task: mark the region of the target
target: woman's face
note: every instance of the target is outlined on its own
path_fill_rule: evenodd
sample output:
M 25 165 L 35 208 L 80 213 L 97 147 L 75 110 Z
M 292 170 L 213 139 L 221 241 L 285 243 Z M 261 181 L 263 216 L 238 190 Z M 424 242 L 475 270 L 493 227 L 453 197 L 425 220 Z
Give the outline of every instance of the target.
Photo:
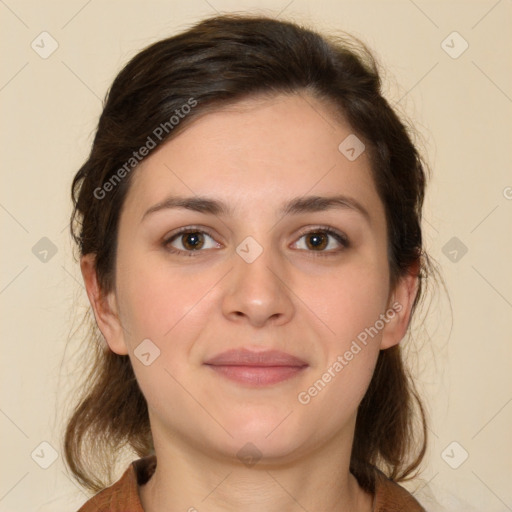
M 379 351 L 399 342 L 407 328 L 408 297 L 405 286 L 390 291 L 385 212 L 372 180 L 368 155 L 352 134 L 351 127 L 333 119 L 328 109 L 310 96 L 277 96 L 272 99 L 251 99 L 196 120 L 186 130 L 150 154 L 136 170 L 121 214 L 116 265 L 116 286 L 108 302 L 120 321 L 96 317 L 112 351 L 129 355 L 141 389 L 147 401 L 155 443 L 172 438 L 205 452 L 234 456 L 241 455 L 293 458 L 336 438 L 350 438 L 358 406 L 370 382 Z M 254 352 L 281 351 L 302 361 L 301 365 L 284 359 L 228 359 L 213 365 L 205 363 L 231 348 Z M 175 207 L 170 199 L 185 201 L 195 201 L 187 207 Z M 186 227 L 190 232 L 177 234 Z

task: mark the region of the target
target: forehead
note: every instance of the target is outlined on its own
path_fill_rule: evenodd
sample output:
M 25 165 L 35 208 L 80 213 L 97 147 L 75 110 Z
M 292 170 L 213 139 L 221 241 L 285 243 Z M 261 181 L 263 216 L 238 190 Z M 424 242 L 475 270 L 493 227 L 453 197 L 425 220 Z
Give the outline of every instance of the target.
M 155 150 L 136 168 L 126 203 L 140 212 L 165 198 L 167 194 L 212 196 L 222 198 L 235 209 L 243 210 L 245 206 L 264 208 L 280 208 L 284 199 L 306 195 L 326 195 L 341 194 L 352 197 L 362 203 L 377 216 L 382 216 L 384 211 L 373 182 L 369 157 L 365 150 L 352 162 L 339 148 L 341 142 L 354 135 L 349 125 L 338 117 L 334 117 L 326 105 L 307 95 L 278 95 L 270 98 L 251 98 L 206 114 L 195 120 L 177 135 Z

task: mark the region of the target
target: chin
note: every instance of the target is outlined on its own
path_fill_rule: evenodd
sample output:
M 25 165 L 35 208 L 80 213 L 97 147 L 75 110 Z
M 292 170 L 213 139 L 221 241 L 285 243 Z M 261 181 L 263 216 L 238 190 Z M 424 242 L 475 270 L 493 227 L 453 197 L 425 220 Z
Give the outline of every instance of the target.
M 224 447 L 230 454 L 235 453 L 239 459 L 246 455 L 253 458 L 274 459 L 286 459 L 291 457 L 303 444 L 309 436 L 305 435 L 304 424 L 299 428 L 292 419 L 293 414 L 289 411 L 283 414 L 262 416 L 257 414 L 250 415 L 245 413 L 245 418 L 237 417 L 235 422 L 231 423 L 227 430 L 232 434 L 233 438 L 225 436 L 224 439 L 226 444 Z

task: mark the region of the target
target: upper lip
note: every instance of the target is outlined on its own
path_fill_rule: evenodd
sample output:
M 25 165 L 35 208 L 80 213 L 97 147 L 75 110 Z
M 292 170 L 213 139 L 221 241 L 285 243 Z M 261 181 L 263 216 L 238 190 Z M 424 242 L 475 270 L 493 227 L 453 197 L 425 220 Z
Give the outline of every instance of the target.
M 299 358 L 284 352 L 276 350 L 254 351 L 246 349 L 231 349 L 215 356 L 205 362 L 206 365 L 223 366 L 255 366 L 266 367 L 279 366 L 300 367 L 307 366 L 307 363 Z

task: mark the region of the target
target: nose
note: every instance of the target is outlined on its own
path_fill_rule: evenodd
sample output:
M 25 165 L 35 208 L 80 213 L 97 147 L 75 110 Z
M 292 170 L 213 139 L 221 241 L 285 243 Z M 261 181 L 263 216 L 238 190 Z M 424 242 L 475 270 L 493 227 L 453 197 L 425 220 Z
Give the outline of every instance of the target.
M 293 294 L 291 290 L 290 283 L 283 265 L 277 264 L 277 258 L 272 258 L 271 250 L 263 250 L 256 260 L 249 262 L 243 259 L 238 253 L 234 254 L 234 267 L 228 276 L 223 298 L 223 313 L 231 321 L 248 323 L 255 327 L 261 327 L 267 324 L 274 326 L 285 324 L 294 316 L 294 305 L 292 299 Z

